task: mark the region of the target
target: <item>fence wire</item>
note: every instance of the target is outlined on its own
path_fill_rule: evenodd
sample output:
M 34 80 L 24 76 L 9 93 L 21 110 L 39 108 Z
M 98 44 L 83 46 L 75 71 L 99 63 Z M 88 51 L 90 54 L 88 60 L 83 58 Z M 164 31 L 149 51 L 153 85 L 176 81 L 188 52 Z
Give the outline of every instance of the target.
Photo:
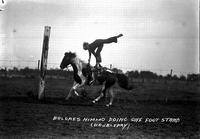
M 38 69 L 40 66 L 39 60 L 0 60 L 0 69 L 11 69 L 15 68 L 20 69 L 27 68 L 34 69 Z M 181 71 L 174 70 L 169 68 L 170 69 L 162 69 L 146 68 L 122 67 L 116 67 L 112 64 L 108 65 L 102 65 L 108 68 L 112 67 L 113 68 L 120 69 L 124 72 L 131 71 L 136 71 L 140 72 L 141 71 L 150 71 L 155 73 L 159 75 L 166 75 L 171 73 L 171 69 L 172 71 L 172 75 L 176 75 L 180 76 L 183 75 L 192 74 L 191 72 Z M 47 67 L 47 69 L 60 69 L 60 66 L 59 68 L 60 63 L 56 63 L 48 62 Z

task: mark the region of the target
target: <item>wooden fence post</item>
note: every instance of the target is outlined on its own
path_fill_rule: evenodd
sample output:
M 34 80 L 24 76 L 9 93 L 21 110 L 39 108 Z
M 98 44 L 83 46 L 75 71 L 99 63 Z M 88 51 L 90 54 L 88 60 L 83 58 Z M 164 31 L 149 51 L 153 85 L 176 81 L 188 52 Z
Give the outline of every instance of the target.
M 40 69 L 40 60 L 38 60 L 38 67 L 37 68 L 39 73 Z
M 39 80 L 39 84 L 38 95 L 38 99 L 40 99 L 44 98 L 45 92 L 45 78 L 47 67 L 48 50 L 49 44 L 50 33 L 51 27 L 47 26 L 46 26 L 45 27 L 44 33 L 43 44 L 42 52 L 41 61 L 40 67 Z

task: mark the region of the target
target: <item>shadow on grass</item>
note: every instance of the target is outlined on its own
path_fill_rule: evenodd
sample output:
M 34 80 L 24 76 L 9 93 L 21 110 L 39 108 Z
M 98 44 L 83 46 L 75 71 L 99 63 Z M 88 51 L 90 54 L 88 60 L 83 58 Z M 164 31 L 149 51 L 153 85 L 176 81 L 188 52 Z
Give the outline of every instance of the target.
M 77 106 L 92 106 L 92 103 L 90 98 L 82 97 L 72 98 L 68 100 L 65 100 L 65 98 L 58 98 L 46 97 L 42 100 L 38 100 L 37 96 L 2 96 L 4 97 L 0 97 L 0 101 L 3 102 L 20 102 L 24 103 L 41 104 L 49 104 L 60 105 Z

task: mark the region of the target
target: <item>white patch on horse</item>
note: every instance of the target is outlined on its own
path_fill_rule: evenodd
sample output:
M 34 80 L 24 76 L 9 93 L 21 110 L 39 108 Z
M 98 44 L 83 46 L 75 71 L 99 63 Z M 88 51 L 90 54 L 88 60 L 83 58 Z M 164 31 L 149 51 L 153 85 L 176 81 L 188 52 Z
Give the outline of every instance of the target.
M 113 73 L 113 71 L 109 69 L 106 69 L 106 71 L 109 71 L 107 72 Z
M 83 67 L 82 62 L 79 58 L 75 57 L 74 60 L 74 62 L 77 68 L 78 72 L 79 73 L 77 73 L 79 77 L 80 77 L 82 81 L 81 86 L 85 84 L 86 80 L 86 78 L 83 74 L 82 71 Z

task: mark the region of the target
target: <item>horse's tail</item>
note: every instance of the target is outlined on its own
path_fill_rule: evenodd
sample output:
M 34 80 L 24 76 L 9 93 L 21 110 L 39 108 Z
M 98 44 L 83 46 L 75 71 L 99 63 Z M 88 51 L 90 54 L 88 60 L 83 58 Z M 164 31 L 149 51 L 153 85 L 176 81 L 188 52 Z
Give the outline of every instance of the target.
M 133 86 L 130 86 L 128 81 L 128 77 L 126 75 L 122 74 L 116 74 L 118 85 L 122 88 L 126 89 L 127 90 L 132 90 L 133 88 Z

